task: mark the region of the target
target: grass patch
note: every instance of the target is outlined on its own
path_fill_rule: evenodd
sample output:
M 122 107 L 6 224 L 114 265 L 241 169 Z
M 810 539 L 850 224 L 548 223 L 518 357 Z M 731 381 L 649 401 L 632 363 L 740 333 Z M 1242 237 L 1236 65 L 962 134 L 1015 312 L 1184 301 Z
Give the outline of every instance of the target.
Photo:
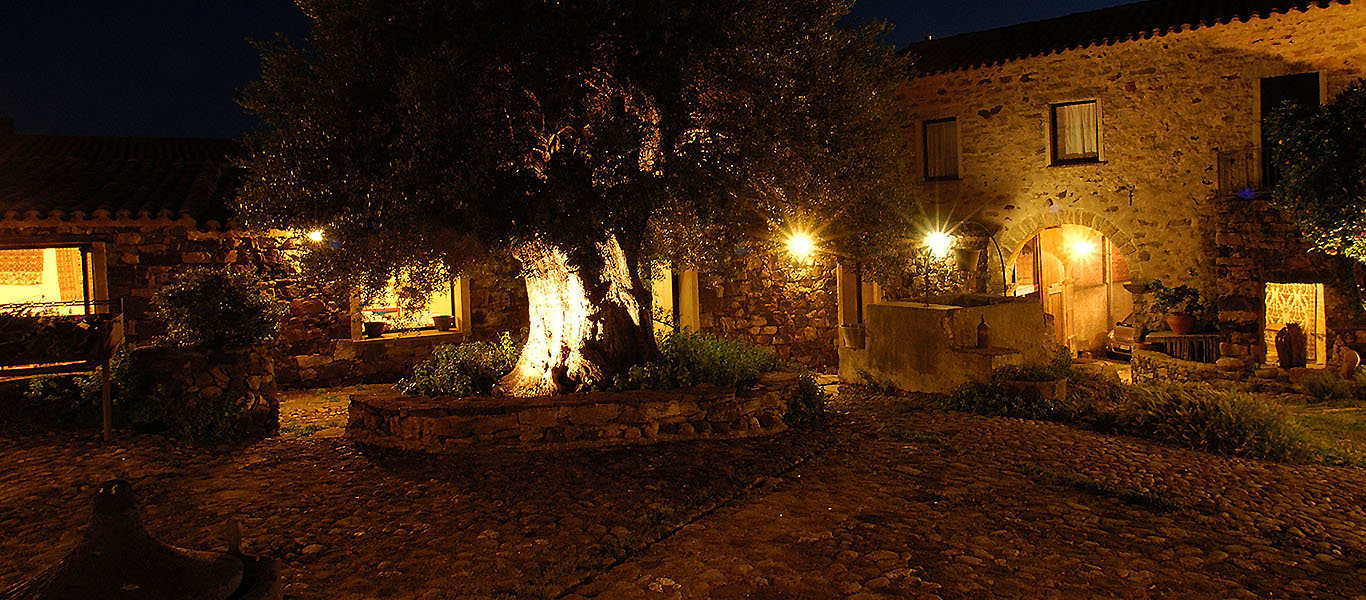
M 1126 386 L 1093 373 L 1082 372 L 1059 360 L 1050 367 L 1033 371 L 1038 376 L 1068 377 L 1067 395 L 1063 398 L 1044 398 L 1005 387 L 1003 381 L 1029 374 L 1015 368 L 998 374 L 991 384 L 966 384 L 942 400 L 943 407 L 982 414 L 1077 424 L 1102 431 L 1128 434 L 1217 454 L 1282 461 L 1359 466 L 1366 465 L 1366 424 L 1352 417 L 1317 417 L 1314 430 L 1302 423 L 1304 415 L 1296 416 L 1266 396 L 1199 385 L 1150 384 Z M 1352 442 L 1345 445 L 1336 441 L 1345 438 Z M 1325 383 L 1324 390 L 1335 384 Z
M 1097 496 L 1117 499 L 1124 503 L 1142 507 L 1158 512 L 1172 512 L 1181 509 L 1180 504 L 1161 495 L 1152 492 L 1123 488 L 1109 483 L 1096 480 L 1077 472 L 1057 472 L 1043 469 L 1033 465 L 1024 465 L 1021 470 L 1028 476 L 1041 483 L 1064 486 L 1079 491 Z

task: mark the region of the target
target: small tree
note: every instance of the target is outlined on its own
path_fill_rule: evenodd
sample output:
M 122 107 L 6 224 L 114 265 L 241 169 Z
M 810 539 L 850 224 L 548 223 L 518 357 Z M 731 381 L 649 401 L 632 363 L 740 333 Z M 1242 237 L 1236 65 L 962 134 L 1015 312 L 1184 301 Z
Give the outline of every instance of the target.
M 152 315 L 164 323 L 167 329 L 158 341 L 167 345 L 222 349 L 234 349 L 274 341 L 285 307 L 261 289 L 262 281 L 254 272 L 237 269 L 213 269 L 205 267 L 196 267 L 175 276 L 169 284 L 157 291 L 152 300 Z
M 1270 150 L 1279 178 L 1272 196 L 1272 202 L 1296 223 L 1304 237 L 1314 248 L 1366 262 L 1366 87 L 1359 81 L 1340 94 L 1332 103 L 1319 106 L 1286 105 L 1271 114 L 1268 122 L 1271 144 Z

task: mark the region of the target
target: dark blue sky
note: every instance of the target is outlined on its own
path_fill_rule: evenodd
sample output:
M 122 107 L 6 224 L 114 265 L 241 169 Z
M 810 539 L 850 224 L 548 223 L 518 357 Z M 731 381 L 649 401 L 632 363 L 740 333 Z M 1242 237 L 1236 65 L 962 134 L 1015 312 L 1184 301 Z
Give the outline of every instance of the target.
M 307 20 L 289 0 L 0 0 L 0 117 L 12 117 L 19 133 L 196 137 L 233 137 L 251 127 L 251 121 L 234 102 L 244 84 L 259 74 L 258 54 L 246 39 L 270 39 L 279 30 L 298 40 L 307 33 Z M 940 37 L 1121 4 L 1127 0 L 956 0 L 952 2 L 921 0 L 858 0 L 854 8 L 855 19 L 886 19 L 897 26 L 889 40 L 899 45 L 931 35 Z

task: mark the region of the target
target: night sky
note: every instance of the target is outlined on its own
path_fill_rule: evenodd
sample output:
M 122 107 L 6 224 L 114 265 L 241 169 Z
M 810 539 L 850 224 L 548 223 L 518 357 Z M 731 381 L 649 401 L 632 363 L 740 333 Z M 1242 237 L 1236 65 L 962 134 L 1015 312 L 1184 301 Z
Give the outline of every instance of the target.
M 252 127 L 252 121 L 234 102 L 244 84 L 259 74 L 258 54 L 247 39 L 271 39 L 279 31 L 299 41 L 307 34 L 307 21 L 290 0 L 132 0 L 125 2 L 81 0 L 4 0 L 0 12 L 0 117 L 13 117 L 18 133 L 41 134 L 200 137 L 234 137 Z M 1121 4 L 1128 0 L 1056 0 L 1021 2 L 1017 0 L 857 0 L 854 19 L 885 19 L 896 25 L 888 41 L 899 45 L 931 35 L 940 37 Z

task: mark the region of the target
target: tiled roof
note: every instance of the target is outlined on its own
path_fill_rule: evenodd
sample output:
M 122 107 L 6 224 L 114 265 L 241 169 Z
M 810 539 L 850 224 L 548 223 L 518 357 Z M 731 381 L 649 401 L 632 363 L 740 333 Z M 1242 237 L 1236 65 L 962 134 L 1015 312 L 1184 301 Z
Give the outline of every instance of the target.
M 1349 4 L 1352 0 L 1149 0 L 1040 21 L 909 44 L 904 50 L 916 58 L 915 74 L 924 75 L 993 65 L 1021 58 L 1045 55 L 1069 50 L 1161 36 L 1187 28 L 1191 29 L 1267 17 L 1274 13 L 1285 13 L 1295 10 L 1303 12 L 1313 6 L 1326 7 L 1333 4 Z
M 0 220 L 27 219 L 180 219 L 188 216 L 202 225 L 210 221 L 225 223 L 230 213 L 226 207 L 235 190 L 236 176 L 228 158 L 239 151 L 239 143 L 230 140 L 16 135 L 0 135 Z

